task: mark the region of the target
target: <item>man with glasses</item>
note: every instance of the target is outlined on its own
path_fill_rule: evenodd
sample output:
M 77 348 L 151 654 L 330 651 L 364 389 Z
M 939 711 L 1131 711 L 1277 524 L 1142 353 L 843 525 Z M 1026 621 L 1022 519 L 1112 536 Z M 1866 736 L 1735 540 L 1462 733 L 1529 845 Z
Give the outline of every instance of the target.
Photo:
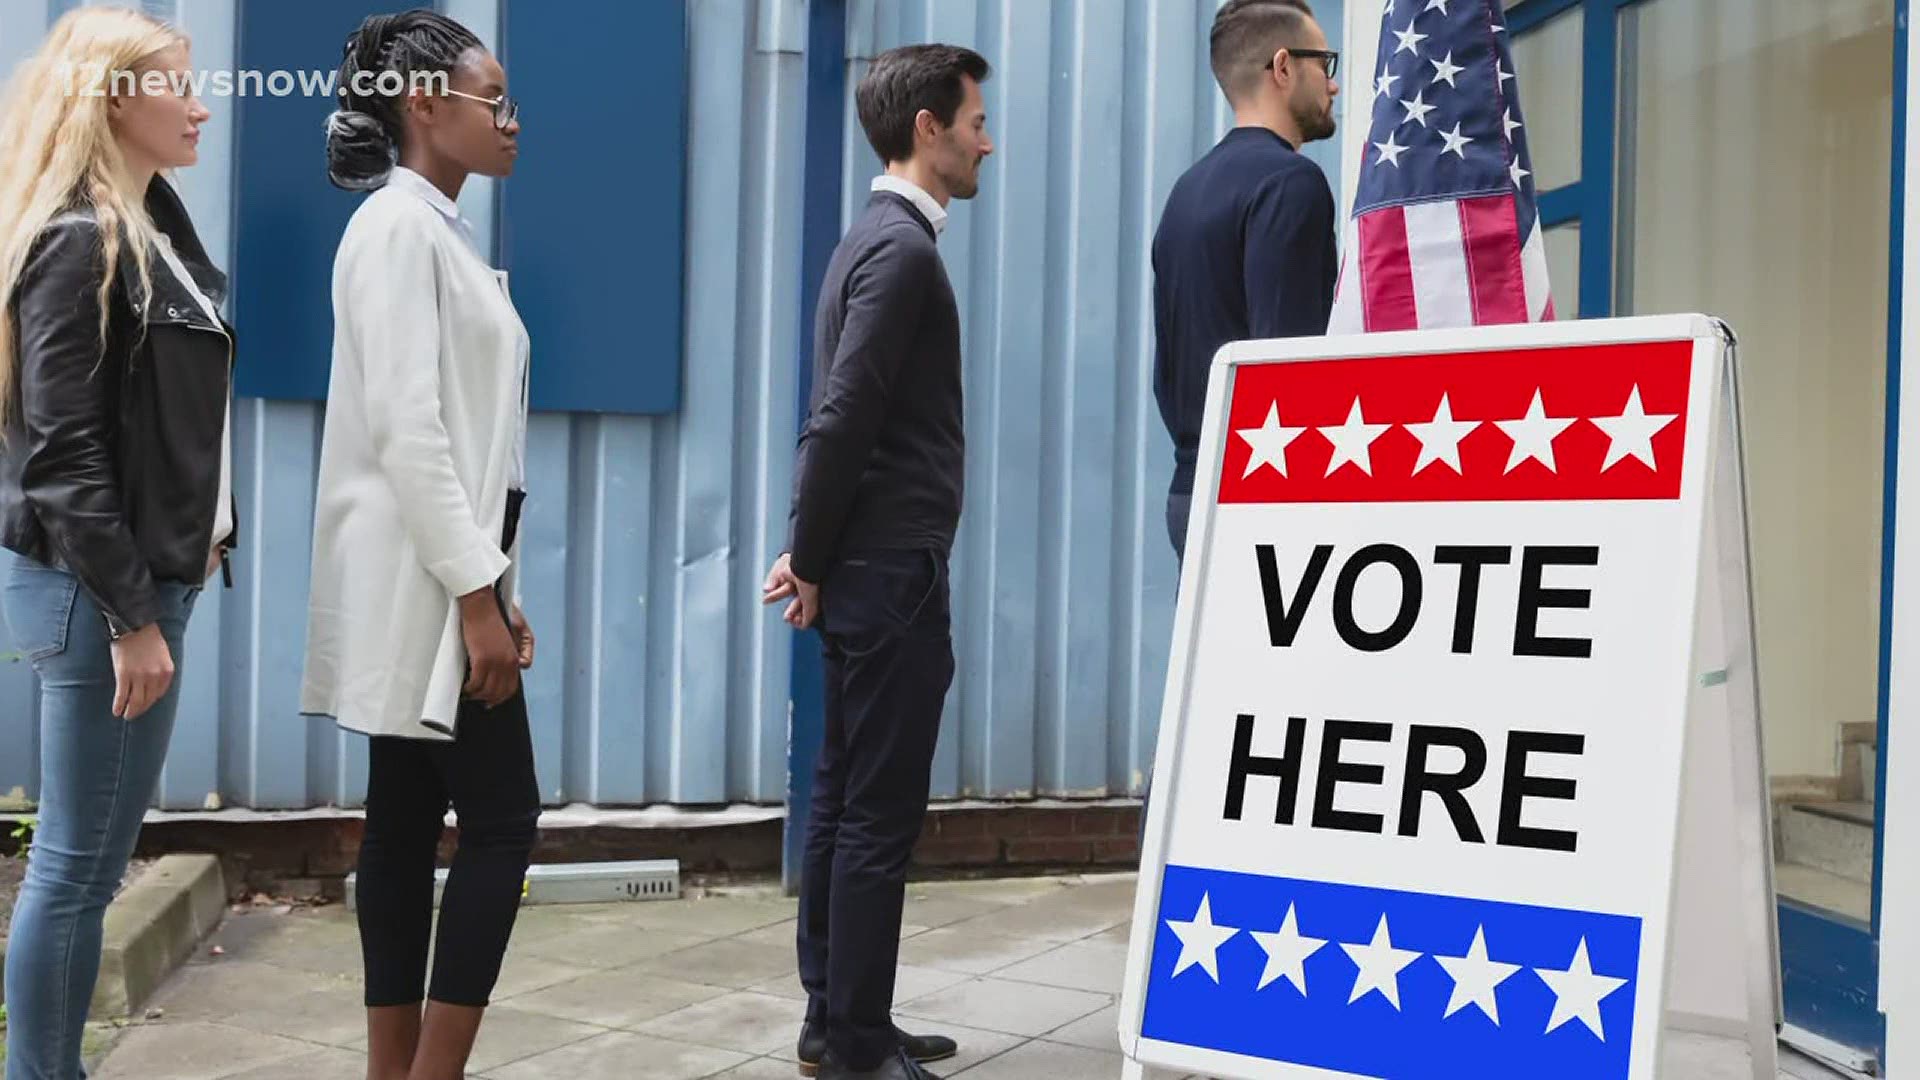
M 1152 245 L 1156 339 L 1155 394 L 1175 449 L 1175 468 L 1167 505 L 1168 528 L 1177 558 L 1182 558 L 1211 361 L 1221 344 L 1240 339 L 1318 335 L 1326 329 L 1337 276 L 1334 197 L 1323 171 L 1297 151 L 1306 143 L 1333 135 L 1337 61 L 1306 0 L 1230 0 L 1219 9 L 1211 28 L 1211 68 L 1235 112 L 1235 126 L 1174 184 Z

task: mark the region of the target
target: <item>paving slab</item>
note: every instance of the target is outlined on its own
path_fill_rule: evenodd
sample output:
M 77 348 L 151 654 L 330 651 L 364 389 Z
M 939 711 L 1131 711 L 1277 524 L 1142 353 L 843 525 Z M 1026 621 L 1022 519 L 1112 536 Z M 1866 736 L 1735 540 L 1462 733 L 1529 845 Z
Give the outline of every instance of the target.
M 795 1047 L 805 999 L 794 970 L 793 906 L 763 890 L 730 895 L 634 903 L 529 907 L 522 916 L 469 1073 L 487 1080 L 771 1080 L 796 1076 Z M 1131 874 L 912 885 L 895 1001 L 901 1027 L 958 1039 L 960 1054 L 932 1070 L 938 1076 L 968 1080 L 1070 1080 L 1119 1076 L 1116 1018 L 1133 884 Z M 249 909 L 232 914 L 212 940 L 224 945 L 224 958 L 201 954 L 171 977 L 153 999 L 162 1016 L 127 1030 L 97 1076 L 187 1080 L 358 1080 L 365 1075 L 358 937 L 352 914 L 333 908 L 279 915 Z M 1751 1080 L 1744 1046 L 1728 1041 L 1683 1035 L 1668 1041 L 1663 1074 L 1694 1080 Z M 1838 1074 L 1783 1050 L 1782 1080 L 1839 1080 Z

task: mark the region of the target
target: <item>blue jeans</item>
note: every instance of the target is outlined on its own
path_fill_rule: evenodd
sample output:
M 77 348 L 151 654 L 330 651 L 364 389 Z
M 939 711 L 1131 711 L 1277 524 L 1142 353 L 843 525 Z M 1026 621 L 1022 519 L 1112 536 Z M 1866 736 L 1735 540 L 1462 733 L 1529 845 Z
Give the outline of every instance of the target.
M 178 703 L 183 635 L 200 587 L 158 582 L 162 614 L 159 624 L 177 669 L 171 689 L 139 718 L 127 722 L 112 715 L 116 687 L 108 634 L 100 609 L 72 574 L 16 555 L 4 559 L 3 607 L 13 646 L 32 662 L 40 684 L 41 785 L 36 829 L 25 879 L 15 905 L 5 966 L 5 997 L 8 1010 L 6 1080 L 72 1080 L 85 1075 L 81 1062 L 82 1035 L 100 964 L 104 913 L 122 879 L 160 775 Z

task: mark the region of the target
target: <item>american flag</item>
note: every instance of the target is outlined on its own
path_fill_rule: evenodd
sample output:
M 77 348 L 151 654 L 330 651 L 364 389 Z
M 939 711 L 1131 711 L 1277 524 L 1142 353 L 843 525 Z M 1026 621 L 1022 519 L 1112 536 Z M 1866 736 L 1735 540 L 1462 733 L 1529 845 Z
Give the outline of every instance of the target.
M 1372 114 L 1329 327 L 1331 334 L 1542 321 L 1554 318 L 1544 245 L 1510 41 L 1499 0 L 1385 0 Z

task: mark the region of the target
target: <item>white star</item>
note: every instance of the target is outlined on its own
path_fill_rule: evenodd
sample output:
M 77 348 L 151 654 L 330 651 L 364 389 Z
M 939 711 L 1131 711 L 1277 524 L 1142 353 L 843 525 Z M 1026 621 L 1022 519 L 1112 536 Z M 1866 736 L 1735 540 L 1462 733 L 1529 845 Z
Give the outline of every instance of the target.
M 1555 994 L 1556 1000 L 1546 1032 L 1550 1033 L 1571 1019 L 1578 1019 L 1604 1043 L 1605 1039 L 1599 1007 L 1602 1000 L 1626 984 L 1630 980 L 1597 975 L 1592 971 L 1586 939 L 1582 937 L 1569 969 L 1564 971 L 1535 968 L 1535 972 Z
M 1645 414 L 1639 389 L 1635 383 L 1622 414 L 1615 417 L 1593 417 L 1592 422 L 1608 435 L 1611 441 L 1601 471 L 1606 471 L 1629 456 L 1639 459 L 1651 469 L 1657 469 L 1651 438 L 1677 418 L 1677 414 Z
M 1278 932 L 1248 931 L 1267 954 L 1267 962 L 1256 990 L 1264 989 L 1278 979 L 1284 977 L 1304 996 L 1307 992 L 1304 973 L 1304 961 L 1325 945 L 1327 941 L 1303 936 L 1298 932 L 1294 905 L 1290 905 L 1281 928 Z
M 1387 918 L 1383 915 L 1369 945 L 1342 944 L 1342 948 L 1360 968 L 1349 1001 L 1351 1005 L 1370 992 L 1379 991 L 1396 1009 L 1400 1007 L 1397 979 L 1398 973 L 1421 956 L 1420 952 L 1393 948 L 1391 943 Z
M 1511 110 L 1507 110 L 1504 114 L 1503 119 L 1503 125 L 1505 129 L 1505 134 L 1508 139 L 1511 139 L 1513 131 L 1520 129 L 1524 126 L 1520 122 L 1513 120 Z
M 1383 18 L 1389 18 L 1393 15 L 1395 8 L 1396 0 L 1385 0 Z
M 1413 99 L 1399 101 L 1400 106 L 1406 111 L 1406 118 L 1401 122 L 1417 122 L 1423 127 L 1427 126 L 1426 115 L 1438 107 L 1424 103 L 1423 93 L 1417 93 Z
M 1439 10 L 1444 15 L 1450 15 L 1447 6 L 1451 0 L 1430 0 L 1423 11 Z
M 1436 69 L 1435 82 L 1444 81 L 1456 89 L 1458 88 L 1454 77 L 1465 69 L 1451 63 L 1451 51 L 1443 60 L 1429 61 Z
M 1499 67 L 1499 83 L 1503 88 L 1505 82 L 1516 78 L 1512 73 L 1506 71 L 1504 67 Z
M 1520 965 L 1492 961 L 1488 958 L 1484 937 L 1484 927 L 1478 928 L 1472 944 L 1465 957 L 1451 957 L 1435 954 L 1434 958 L 1447 972 L 1455 984 L 1443 1018 L 1450 1017 L 1470 1003 L 1476 1006 L 1497 1026 L 1499 1021 L 1495 988 L 1520 969 Z
M 1303 427 L 1284 427 L 1279 421 L 1277 399 L 1271 406 L 1263 426 L 1256 428 L 1237 429 L 1235 433 L 1250 446 L 1251 452 L 1243 477 L 1249 477 L 1264 466 L 1272 466 L 1283 478 L 1287 476 L 1285 451 L 1289 444 L 1307 429 Z
M 1545 415 L 1541 391 L 1537 389 L 1527 412 L 1521 419 L 1495 421 L 1496 425 L 1513 440 L 1514 444 L 1505 472 L 1510 473 L 1520 464 L 1530 459 L 1538 460 L 1551 471 L 1557 471 L 1552 448 L 1552 441 L 1574 422 L 1575 418 L 1550 418 Z
M 1370 444 L 1394 425 L 1388 424 L 1369 424 L 1364 421 L 1360 399 L 1356 397 L 1345 422 L 1338 426 L 1322 426 L 1317 429 L 1333 446 L 1333 453 L 1325 475 L 1330 476 L 1345 464 L 1353 464 L 1366 474 L 1371 475 L 1370 456 Z
M 1521 186 L 1523 178 L 1532 175 L 1530 171 L 1522 168 L 1517 158 L 1510 164 L 1510 174 L 1512 181 L 1517 189 Z
M 1413 473 L 1417 474 L 1433 462 L 1442 462 L 1449 466 L 1458 474 L 1463 472 L 1459 456 L 1459 444 L 1465 436 L 1480 425 L 1480 421 L 1456 421 L 1452 415 L 1448 396 L 1444 393 L 1431 422 L 1404 425 L 1421 443 L 1421 450 Z
M 1403 31 L 1395 30 L 1391 32 L 1400 40 L 1394 55 L 1401 51 L 1408 51 L 1413 53 L 1417 56 L 1419 52 L 1418 43 L 1427 39 L 1427 35 L 1416 33 L 1413 28 L 1414 24 L 1410 22 L 1408 28 Z
M 1376 96 L 1383 96 L 1389 94 L 1394 83 L 1398 81 L 1400 77 L 1383 72 L 1379 77 L 1376 83 Z
M 1189 967 L 1199 966 L 1218 984 L 1217 949 L 1238 933 L 1239 929 L 1216 925 L 1212 919 L 1209 896 L 1204 893 L 1194 920 L 1184 922 L 1170 919 L 1165 921 L 1181 942 L 1181 951 L 1173 973 L 1176 977 Z
M 1379 150 L 1379 157 L 1376 164 L 1391 164 L 1398 168 L 1398 156 L 1410 148 L 1395 143 L 1391 133 L 1386 142 L 1372 144 Z
M 1452 132 L 1439 132 L 1446 144 L 1441 153 L 1454 152 L 1461 160 L 1465 159 L 1464 148 L 1474 140 L 1472 138 L 1461 135 L 1461 124 L 1457 123 Z

